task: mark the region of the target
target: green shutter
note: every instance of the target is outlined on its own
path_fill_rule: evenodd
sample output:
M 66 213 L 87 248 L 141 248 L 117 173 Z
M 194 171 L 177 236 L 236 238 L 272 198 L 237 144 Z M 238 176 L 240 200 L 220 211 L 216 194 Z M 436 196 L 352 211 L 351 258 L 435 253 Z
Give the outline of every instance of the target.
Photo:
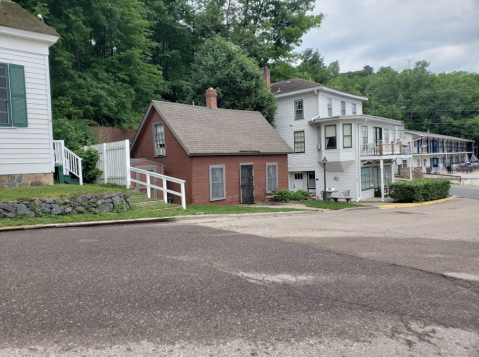
M 22 66 L 10 64 L 9 67 L 10 87 L 11 99 L 11 110 L 12 120 L 13 126 L 18 127 L 28 127 L 27 117 L 26 96 L 25 86 L 24 67 Z

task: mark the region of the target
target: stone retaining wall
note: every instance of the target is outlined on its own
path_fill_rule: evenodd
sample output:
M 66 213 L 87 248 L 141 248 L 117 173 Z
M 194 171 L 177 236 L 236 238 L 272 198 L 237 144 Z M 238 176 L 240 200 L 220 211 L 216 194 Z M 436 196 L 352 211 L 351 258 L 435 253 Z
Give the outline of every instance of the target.
M 24 187 L 29 186 L 34 186 L 53 185 L 54 182 L 53 173 L 33 173 L 29 174 L 16 174 L 0 175 L 0 188 Z
M 0 218 L 13 218 L 17 216 L 30 217 L 36 217 L 48 215 L 63 215 L 87 213 L 91 213 L 120 212 L 130 210 L 130 199 L 127 194 L 123 193 L 110 192 L 105 194 L 76 196 L 60 199 L 37 199 L 24 201 L 4 202 L 0 202 Z

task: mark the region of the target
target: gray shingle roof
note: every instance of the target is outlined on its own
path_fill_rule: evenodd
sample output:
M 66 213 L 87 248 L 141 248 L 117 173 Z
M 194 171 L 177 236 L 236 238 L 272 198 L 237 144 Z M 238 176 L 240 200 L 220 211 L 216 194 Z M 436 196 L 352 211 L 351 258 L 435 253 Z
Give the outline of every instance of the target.
M 190 155 L 239 155 L 284 154 L 294 152 L 291 148 L 279 135 L 259 112 L 223 109 L 213 109 L 205 107 L 175 103 L 152 101 L 154 106 Z
M 317 83 L 298 78 L 291 79 L 271 84 L 271 92 L 274 94 L 283 94 L 311 88 L 321 87 L 322 85 Z
M 271 87 L 271 91 L 274 95 L 278 95 L 291 93 L 304 90 L 319 88 L 325 90 L 331 90 L 349 95 L 353 95 L 357 97 L 361 97 L 367 100 L 367 97 L 362 95 L 344 91 L 331 87 L 326 86 L 321 84 L 309 81 L 299 78 L 291 79 L 275 83 L 273 83 Z
M 409 133 L 415 135 L 426 137 L 432 137 L 437 138 L 454 140 L 463 141 L 473 142 L 474 140 L 465 139 L 457 137 L 450 136 L 439 134 L 432 133 L 419 131 L 409 130 L 405 130 L 406 133 Z
M 19 5 L 13 2 L 1 1 L 0 4 L 0 26 L 2 26 L 24 30 L 56 36 L 60 35 L 52 28 L 44 23 Z

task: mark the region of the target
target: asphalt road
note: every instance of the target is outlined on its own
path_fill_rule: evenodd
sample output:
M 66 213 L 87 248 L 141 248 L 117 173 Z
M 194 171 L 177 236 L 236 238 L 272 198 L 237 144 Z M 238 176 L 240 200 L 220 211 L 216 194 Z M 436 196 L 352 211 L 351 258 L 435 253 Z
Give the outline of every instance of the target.
M 477 204 L 475 200 L 457 200 L 439 205 L 410 209 L 411 214 L 400 214 L 401 210 L 361 210 L 285 216 L 274 218 L 230 219 L 176 223 L 8 232 L 0 236 L 0 356 L 333 356 L 479 356 L 479 283 L 475 279 L 478 268 L 479 244 L 472 230 L 464 229 L 463 238 L 447 237 L 449 220 L 444 218 L 447 210 L 462 223 Z M 430 232 L 428 237 L 416 225 L 398 232 L 396 228 L 419 221 Z M 444 270 L 466 275 L 466 279 L 444 274 Z M 435 223 L 439 235 L 434 235 L 430 228 Z
M 459 197 L 461 197 L 479 200 L 479 188 L 475 187 L 461 186 L 451 186 L 450 193 Z

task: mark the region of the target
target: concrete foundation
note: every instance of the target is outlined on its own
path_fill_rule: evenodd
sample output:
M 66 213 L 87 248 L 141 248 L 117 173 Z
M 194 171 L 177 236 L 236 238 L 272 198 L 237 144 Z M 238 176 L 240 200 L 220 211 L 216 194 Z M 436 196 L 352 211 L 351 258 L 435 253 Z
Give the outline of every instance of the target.
M 25 187 L 30 186 L 34 186 L 53 185 L 54 182 L 53 173 L 33 173 L 29 174 L 16 174 L 0 175 L 0 188 Z

